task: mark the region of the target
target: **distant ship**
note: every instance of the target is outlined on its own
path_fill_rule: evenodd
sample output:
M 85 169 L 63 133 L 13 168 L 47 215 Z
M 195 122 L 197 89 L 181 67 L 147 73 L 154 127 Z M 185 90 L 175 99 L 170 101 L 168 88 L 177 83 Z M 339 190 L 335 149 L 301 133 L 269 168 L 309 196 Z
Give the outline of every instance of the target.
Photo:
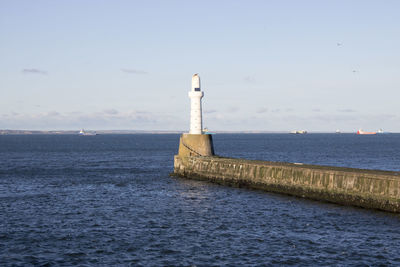
M 84 129 L 81 129 L 79 133 L 79 135 L 86 136 L 93 136 L 98 134 L 94 132 L 85 132 Z
M 358 135 L 375 135 L 378 133 L 374 132 L 366 132 L 361 129 L 360 128 L 357 132 Z
M 385 132 L 381 129 L 379 129 L 377 133 L 379 134 L 383 134 Z
M 335 132 L 336 134 L 340 134 L 341 132 L 338 128 Z
M 305 130 L 295 130 L 290 132 L 292 134 L 307 134 L 307 131 Z

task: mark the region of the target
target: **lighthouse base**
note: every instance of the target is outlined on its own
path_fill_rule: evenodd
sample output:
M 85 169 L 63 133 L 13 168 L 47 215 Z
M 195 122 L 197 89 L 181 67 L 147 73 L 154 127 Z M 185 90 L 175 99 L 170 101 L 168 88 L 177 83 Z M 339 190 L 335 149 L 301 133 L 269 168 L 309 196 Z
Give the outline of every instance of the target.
M 187 156 L 213 156 L 214 152 L 212 136 L 208 134 L 193 134 L 183 133 L 180 138 L 179 151 L 178 155 L 182 157 Z

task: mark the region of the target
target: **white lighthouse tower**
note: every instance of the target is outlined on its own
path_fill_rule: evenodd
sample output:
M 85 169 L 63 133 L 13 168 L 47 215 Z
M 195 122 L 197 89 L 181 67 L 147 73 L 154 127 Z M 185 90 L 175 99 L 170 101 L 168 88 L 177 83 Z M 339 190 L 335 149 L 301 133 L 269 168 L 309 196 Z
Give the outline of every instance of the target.
M 202 111 L 201 100 L 205 94 L 201 90 L 200 82 L 200 78 L 198 74 L 194 74 L 192 77 L 192 87 L 189 93 L 189 97 L 191 101 L 190 122 L 190 129 L 189 133 L 183 133 L 180 138 L 179 151 L 176 159 L 180 157 L 205 156 L 213 156 L 214 152 L 212 136 L 211 134 L 203 134 L 202 127 Z
M 202 134 L 202 113 L 201 100 L 204 95 L 204 94 L 201 90 L 200 82 L 200 78 L 198 74 L 194 74 L 192 77 L 192 87 L 190 92 L 189 93 L 189 97 L 191 100 L 190 124 L 190 129 L 189 134 Z

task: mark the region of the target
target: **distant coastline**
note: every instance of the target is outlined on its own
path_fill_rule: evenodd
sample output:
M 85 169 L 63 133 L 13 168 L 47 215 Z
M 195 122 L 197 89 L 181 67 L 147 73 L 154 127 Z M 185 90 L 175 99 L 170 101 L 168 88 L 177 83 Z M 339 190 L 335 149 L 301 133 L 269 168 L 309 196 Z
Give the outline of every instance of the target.
M 77 130 L 51 130 L 47 131 L 41 130 L 10 130 L 6 129 L 8 130 L 0 130 L 0 135 L 79 135 L 81 131 Z M 107 134 L 179 134 L 183 132 L 184 131 L 158 131 L 136 130 L 95 130 L 96 134 L 102 134 L 100 135 Z
M 6 129 L 4 130 L 0 130 L 0 135 L 79 135 L 80 130 L 51 130 L 47 131 L 41 130 L 12 130 Z M 96 134 L 102 135 L 109 134 L 181 134 L 187 131 L 177 131 L 155 130 L 95 130 Z M 213 133 L 222 134 L 284 134 L 291 133 L 288 131 L 213 131 Z M 334 131 L 330 132 L 316 131 L 314 132 L 308 132 L 311 134 L 320 134 L 335 133 Z M 355 134 L 355 132 L 341 132 L 341 134 Z M 389 132 L 392 133 L 397 133 L 395 132 Z

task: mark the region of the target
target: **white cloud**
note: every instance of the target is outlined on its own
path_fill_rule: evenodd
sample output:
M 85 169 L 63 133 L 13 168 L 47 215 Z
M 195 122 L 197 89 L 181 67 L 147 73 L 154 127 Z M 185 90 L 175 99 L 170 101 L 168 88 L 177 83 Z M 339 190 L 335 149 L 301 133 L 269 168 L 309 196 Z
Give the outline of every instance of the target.
M 268 112 L 268 108 L 262 107 L 258 109 L 257 108 L 256 113 L 258 113 L 260 114 Z
M 24 74 L 32 74 L 47 75 L 47 71 L 39 70 L 41 69 L 32 68 L 30 69 L 23 69 L 21 72 Z
M 238 106 L 232 106 L 228 108 L 227 111 L 227 112 L 232 113 L 238 112 L 240 109 Z
M 255 78 L 251 76 L 246 76 L 245 78 L 244 76 L 244 81 L 248 83 L 254 83 L 255 82 Z
M 132 69 L 128 69 L 122 68 L 121 71 L 129 74 L 148 74 L 148 72 L 141 70 Z
M 155 113 L 138 110 L 133 110 L 124 112 L 120 112 L 113 109 L 98 112 L 88 113 L 75 112 L 61 113 L 56 111 L 34 114 L 19 114 L 12 112 L 8 114 L 0 115 L 0 129 L 19 129 L 42 130 L 74 130 L 82 128 L 89 129 L 103 129 L 107 130 L 116 129 L 141 130 L 179 130 L 184 129 L 181 118 L 177 118 L 171 115 Z
M 349 113 L 357 112 L 355 111 L 357 110 L 346 108 L 348 109 L 339 109 L 338 112 Z
M 106 114 L 113 115 L 115 115 L 119 113 L 118 110 L 114 109 L 109 109 L 102 111 Z
M 295 129 L 305 129 L 309 131 L 334 131 L 338 129 L 345 131 L 354 131 L 360 128 L 367 130 L 377 130 L 381 128 L 389 132 L 399 131 L 400 115 L 382 113 L 376 114 L 341 113 L 329 114 L 319 112 L 307 114 L 294 112 L 286 112 L 285 109 L 274 112 L 269 112 L 265 114 L 237 112 L 211 112 L 204 117 L 204 125 L 214 131 L 223 130 L 250 130 L 273 131 L 289 131 Z M 77 130 L 82 128 L 96 130 L 187 130 L 189 126 L 189 117 L 184 114 L 180 114 L 157 112 L 151 112 L 144 110 L 132 110 L 122 111 L 114 109 L 106 109 L 98 112 L 86 113 L 77 111 L 73 112 L 65 112 L 52 111 L 34 114 L 19 112 L 11 112 L 0 115 L 0 129 L 58 130 Z

